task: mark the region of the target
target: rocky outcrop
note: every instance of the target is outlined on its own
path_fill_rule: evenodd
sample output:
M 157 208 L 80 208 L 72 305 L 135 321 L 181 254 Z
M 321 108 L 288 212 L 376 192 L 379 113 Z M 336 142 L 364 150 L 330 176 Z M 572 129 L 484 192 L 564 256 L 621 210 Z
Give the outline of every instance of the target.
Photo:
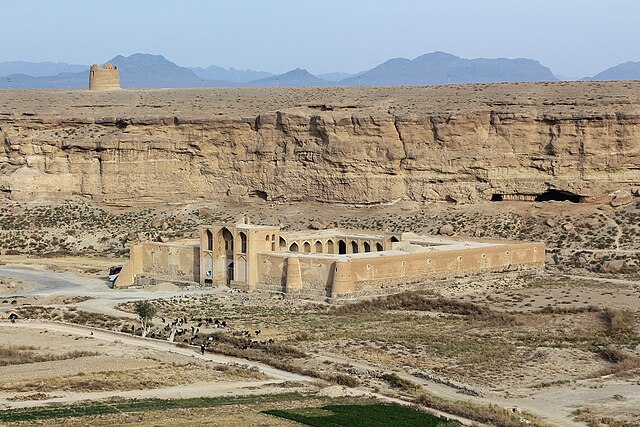
M 348 107 L 301 105 L 245 116 L 192 114 L 167 114 L 161 101 L 156 116 L 126 106 L 115 117 L 111 97 L 109 108 L 99 105 L 106 100 L 77 91 L 73 102 L 90 107 L 89 113 L 70 104 L 64 113 L 48 111 L 33 103 L 31 111 L 12 111 L 6 97 L 0 107 L 0 193 L 14 200 L 49 199 L 81 194 L 99 202 L 131 204 L 230 198 L 235 200 L 312 201 L 371 204 L 391 202 L 403 198 L 419 201 L 442 200 L 473 202 L 503 195 L 508 199 L 529 199 L 552 189 L 592 199 L 604 197 L 613 190 L 637 186 L 640 181 L 640 110 L 636 104 L 609 105 L 600 113 L 541 105 L 478 105 L 464 111 L 405 111 L 387 106 Z M 160 99 L 170 92 L 146 91 Z M 202 90 L 202 94 L 216 94 L 215 90 Z

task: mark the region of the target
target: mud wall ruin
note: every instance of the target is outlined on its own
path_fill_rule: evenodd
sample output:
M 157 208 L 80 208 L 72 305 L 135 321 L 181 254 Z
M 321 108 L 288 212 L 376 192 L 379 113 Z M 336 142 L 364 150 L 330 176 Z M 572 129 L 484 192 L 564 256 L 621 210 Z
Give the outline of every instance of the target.
M 134 285 L 137 277 L 157 278 L 156 282 L 167 281 L 198 283 L 200 276 L 200 248 L 195 242 L 185 243 L 176 242 L 172 243 L 165 243 L 145 242 L 133 246 L 130 253 L 130 260 L 123 268 L 116 282 L 116 287 L 126 287 Z

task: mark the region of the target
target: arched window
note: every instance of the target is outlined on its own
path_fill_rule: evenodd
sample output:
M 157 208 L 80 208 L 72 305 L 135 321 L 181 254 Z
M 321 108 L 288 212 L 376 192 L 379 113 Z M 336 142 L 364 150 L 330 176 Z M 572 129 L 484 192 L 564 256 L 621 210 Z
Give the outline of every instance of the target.
M 245 233 L 244 232 L 240 232 L 239 235 L 241 246 L 241 253 L 247 253 L 247 237 Z
M 328 240 L 326 245 L 326 249 L 327 253 L 332 254 L 334 253 L 334 243 L 332 240 Z
M 271 243 L 271 249 L 274 253 L 276 250 L 276 242 L 274 241 L 272 242 Z
M 322 243 L 321 241 L 316 241 L 315 243 L 315 247 L 314 249 L 316 253 L 322 253 L 323 250 Z
M 225 227 L 220 230 L 220 234 L 224 242 L 225 251 L 233 251 L 234 247 L 233 242 L 233 236 L 231 232 Z
M 341 254 L 346 254 L 346 244 L 344 240 L 339 240 L 338 245 L 338 249 L 339 249 L 338 253 Z
M 311 253 L 311 246 L 309 242 L 304 242 L 303 247 L 303 252 L 309 253 L 310 251 Z
M 269 235 L 266 235 L 265 237 L 265 241 L 269 241 L 270 239 Z
M 274 241 L 275 241 L 276 237 L 275 234 L 272 234 L 271 236 L 271 240 Z
M 376 243 L 376 251 L 381 252 L 379 251 L 383 251 L 383 246 L 380 242 Z
M 371 248 L 369 243 L 368 242 L 364 242 L 363 246 L 364 248 L 364 252 L 371 252 Z
M 358 243 L 356 241 L 352 241 L 351 243 L 352 253 L 356 254 L 357 252 L 358 254 L 359 250 Z
M 298 252 L 299 250 L 298 244 L 294 242 L 290 245 L 289 250 L 291 252 Z
M 209 230 L 207 229 L 205 233 L 206 234 L 207 244 L 207 249 L 208 251 L 212 251 L 213 249 L 213 233 Z

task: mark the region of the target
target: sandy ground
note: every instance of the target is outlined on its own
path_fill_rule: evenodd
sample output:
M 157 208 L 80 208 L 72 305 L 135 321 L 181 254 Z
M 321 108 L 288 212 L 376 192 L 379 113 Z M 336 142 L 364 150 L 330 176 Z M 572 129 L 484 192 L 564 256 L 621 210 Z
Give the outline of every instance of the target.
M 77 265 L 72 258 L 68 259 L 65 265 L 70 266 L 71 271 L 60 272 L 51 270 L 51 264 L 29 262 L 23 265 L 21 257 L 15 257 L 11 260 L 16 264 L 6 264 L 0 265 L 0 282 L 14 285 L 6 285 L 0 288 L 0 312 L 26 305 L 55 305 L 75 303 L 78 308 L 93 312 L 134 319 L 137 316 L 113 309 L 117 305 L 127 301 L 154 298 L 171 298 L 185 294 L 185 291 L 172 286 L 169 291 L 154 289 L 139 290 L 135 289 L 109 289 L 107 279 L 103 277 L 88 277 L 80 276 L 73 272 Z M 192 295 L 212 293 L 223 293 L 219 288 L 210 290 L 190 291 Z M 60 265 L 56 264 L 59 269 L 64 269 Z M 79 263 L 85 262 L 80 258 Z
M 70 111 L 74 116 L 130 117 L 134 115 L 156 117 L 160 111 L 167 115 L 209 118 L 213 116 L 249 117 L 253 120 L 260 112 L 299 109 L 321 110 L 328 107 L 335 111 L 361 112 L 391 109 L 398 114 L 417 114 L 426 111 L 463 112 L 481 109 L 487 111 L 493 106 L 499 106 L 503 112 L 533 110 L 543 107 L 548 111 L 573 111 L 577 105 L 581 113 L 595 112 L 601 114 L 608 109 L 632 108 L 637 103 L 640 84 L 636 81 L 613 81 L 609 82 L 564 82 L 481 84 L 411 87 L 335 87 L 313 88 L 211 88 L 185 89 L 132 89 L 104 92 L 80 90 L 50 90 L 0 91 L 0 112 L 6 115 L 69 116 Z M 585 93 L 590 95 L 587 101 Z
M 57 402 L 67 402 L 108 397 L 116 394 L 123 397 L 184 397 L 224 395 L 234 391 L 240 394 L 270 393 L 286 382 L 297 383 L 302 390 L 313 381 L 306 377 L 281 371 L 265 365 L 254 363 L 247 365 L 244 360 L 210 354 L 200 355 L 193 349 L 176 347 L 170 343 L 145 340 L 125 335 L 91 330 L 81 327 L 51 323 L 31 322 L 14 324 L 0 322 L 0 341 L 4 345 L 26 345 L 37 348 L 39 353 L 62 352 L 73 349 L 97 352 L 99 355 L 61 360 L 31 363 L 0 367 L 1 382 L 0 391 L 0 406 L 5 408 Z M 118 371 L 140 371 L 144 368 L 153 368 L 159 375 L 175 366 L 191 364 L 195 361 L 235 367 L 231 374 L 221 370 L 218 381 L 202 382 L 149 389 L 119 391 L 116 383 L 113 390 L 75 392 L 62 389 L 48 391 L 58 397 L 30 402 L 13 402 L 8 399 L 38 391 L 38 384 L 79 374 L 104 373 L 111 374 Z M 12 385 L 26 380 L 33 384 L 32 389 L 24 392 L 6 391 Z M 202 366 L 195 364 L 192 369 L 202 369 Z
M 200 358 L 192 349 L 178 349 L 167 343 L 144 340 L 120 334 L 100 333 L 89 334 L 88 330 L 77 327 L 26 322 L 16 325 L 5 323 L 0 328 L 0 342 L 41 348 L 46 352 L 62 352 L 72 349 L 90 349 L 101 354 L 63 361 L 40 362 L 22 366 L 0 368 L 0 378 L 13 381 L 30 378 L 35 384 L 49 377 L 102 372 L 108 365 L 108 372 L 139 370 L 168 362 L 177 363 L 171 358 Z M 562 383 L 534 390 L 525 388 L 520 394 L 511 390 L 511 397 L 478 384 L 468 386 L 481 392 L 482 397 L 471 397 L 460 393 L 456 388 L 418 377 L 387 359 L 374 359 L 357 351 L 335 353 L 328 348 L 319 347 L 312 363 L 321 364 L 326 361 L 351 365 L 363 371 L 385 371 L 391 367 L 397 374 L 423 386 L 432 393 L 445 397 L 496 403 L 510 407 L 517 407 L 537 413 L 559 425 L 581 425 L 571 420 L 571 412 L 578 407 L 587 406 L 600 409 L 601 414 L 616 408 L 632 415 L 640 404 L 640 384 L 636 381 L 599 378 Z M 483 281 L 451 285 L 443 293 L 470 301 L 489 298 L 494 306 L 525 311 L 544 307 L 550 296 L 556 304 L 586 305 L 605 296 L 607 304 L 637 308 L 639 283 L 621 279 L 610 284 L 613 288 L 603 289 L 585 278 L 579 280 L 576 288 L 568 289 L 551 277 L 534 286 L 523 280 L 490 285 Z M 229 307 L 270 306 L 288 306 L 292 302 L 275 300 L 263 294 L 234 294 L 217 289 L 209 292 L 150 292 L 143 290 L 112 290 L 90 279 L 76 276 L 71 282 L 70 295 L 79 295 L 84 287 L 94 298 L 74 304 L 90 311 L 124 314 L 115 306 L 125 301 L 144 298 L 153 299 L 164 298 L 189 305 L 190 298 L 209 296 L 218 300 Z M 258 381 L 223 381 L 204 384 L 164 386 L 151 391 L 127 390 L 116 393 L 127 397 L 156 396 L 160 397 L 210 395 L 247 392 L 246 387 L 252 387 L 252 392 L 274 393 L 278 382 L 299 382 L 309 384 L 316 380 L 260 366 L 260 370 L 270 378 Z M 586 360 L 583 369 L 579 365 L 580 354 L 571 355 L 568 349 L 548 349 L 546 353 L 547 368 L 541 370 L 541 366 L 523 366 L 529 381 L 549 382 L 566 375 L 581 375 L 594 369 L 593 359 Z M 41 401 L 8 401 L 20 393 L 1 393 L 5 407 L 99 398 L 112 395 L 114 391 L 77 392 L 61 390 L 50 391 L 52 398 Z M 13 266 L 0 268 L 0 274 L 17 271 L 29 275 L 34 284 L 54 278 L 70 279 L 69 273 L 54 273 L 44 270 L 25 270 Z M 215 355 L 206 355 L 207 360 L 219 363 L 248 363 Z M 264 338 L 283 338 L 281 333 L 273 334 L 268 324 L 254 325 L 264 328 Z M 563 371 L 567 357 L 572 363 L 573 373 Z M 54 289 L 55 298 L 66 298 L 64 289 Z M 550 374 L 549 367 L 557 366 L 556 377 Z M 298 310 L 305 302 L 296 302 L 291 307 Z M 47 298 L 45 290 L 39 298 Z M 158 351 L 165 355 L 159 358 Z
M 190 348 L 181 348 L 167 342 L 152 340 L 79 326 L 37 321 L 20 321 L 14 324 L 0 321 L 0 343 L 19 345 L 29 342 L 32 346 L 48 349 L 47 344 L 58 343 L 53 346 L 59 351 L 72 341 L 86 344 L 75 346 L 76 350 L 83 348 L 96 350 L 111 355 L 72 359 L 55 362 L 45 362 L 54 372 L 48 372 L 42 369 L 41 363 L 31 363 L 23 365 L 14 373 L 0 374 L 4 381 L 0 387 L 0 408 L 13 408 L 37 406 L 55 403 L 69 403 L 110 398 L 179 398 L 269 394 L 297 391 L 318 392 L 319 396 L 337 397 L 344 396 L 376 398 L 387 402 L 407 405 L 404 401 L 379 394 L 366 389 L 331 386 L 319 388 L 315 378 L 288 372 L 257 362 L 208 353 L 202 355 Z M 91 371 L 111 373 L 118 370 L 134 370 L 152 366 L 160 372 L 160 365 L 169 361 L 172 366 L 189 359 L 193 359 L 206 364 L 212 363 L 232 367 L 234 371 L 221 376 L 220 381 L 210 382 L 200 381 L 184 385 L 121 391 L 116 390 L 72 392 L 64 390 L 53 390 L 51 395 L 39 396 L 37 400 L 28 399 L 37 388 L 20 393 L 1 391 L 11 387 L 12 382 L 28 377 L 32 384 L 51 382 L 53 377 L 63 377 L 80 371 L 84 375 Z M 469 420 L 433 410 L 434 414 L 456 419 L 467 425 L 472 424 Z M 241 416 L 250 418 L 257 415 L 244 412 Z M 273 425 L 290 425 L 286 423 L 274 422 Z M 26 373 L 30 368 L 34 368 L 31 376 Z M 243 381 L 229 381 L 244 377 Z M 149 358 L 154 361 L 139 360 Z
M 0 376 L 6 384 L 11 382 L 41 380 L 57 377 L 62 377 L 82 373 L 104 372 L 107 366 L 109 372 L 132 370 L 148 367 L 155 367 L 159 364 L 146 360 L 141 360 L 128 357 L 121 357 L 115 358 L 111 356 L 91 356 L 73 358 L 73 362 L 69 364 L 69 360 L 62 360 L 32 363 L 20 365 L 0 367 Z M 33 339 L 34 344 L 38 342 L 38 339 Z M 10 340 L 4 340 L 5 344 Z

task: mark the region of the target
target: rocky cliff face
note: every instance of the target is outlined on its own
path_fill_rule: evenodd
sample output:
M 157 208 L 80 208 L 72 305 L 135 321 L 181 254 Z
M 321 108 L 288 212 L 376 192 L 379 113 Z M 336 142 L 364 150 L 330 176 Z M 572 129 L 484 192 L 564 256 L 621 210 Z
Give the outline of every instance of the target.
M 441 200 L 472 202 L 498 196 L 531 198 L 554 189 L 589 198 L 599 198 L 611 191 L 640 183 L 640 111 L 638 100 L 624 95 L 639 92 L 640 84 L 627 82 L 620 88 L 613 83 L 595 83 L 504 85 L 472 85 L 450 88 L 322 89 L 278 89 L 274 98 L 268 90 L 229 89 L 130 91 L 114 94 L 90 94 L 85 91 L 53 92 L 7 92 L 0 95 L 0 193 L 14 200 L 55 199 L 81 194 L 99 202 L 129 204 L 172 202 L 226 198 L 355 203 L 385 203 L 404 198 L 418 201 Z M 233 109 L 234 96 L 244 107 Z M 594 93 L 608 94 L 595 99 Z

